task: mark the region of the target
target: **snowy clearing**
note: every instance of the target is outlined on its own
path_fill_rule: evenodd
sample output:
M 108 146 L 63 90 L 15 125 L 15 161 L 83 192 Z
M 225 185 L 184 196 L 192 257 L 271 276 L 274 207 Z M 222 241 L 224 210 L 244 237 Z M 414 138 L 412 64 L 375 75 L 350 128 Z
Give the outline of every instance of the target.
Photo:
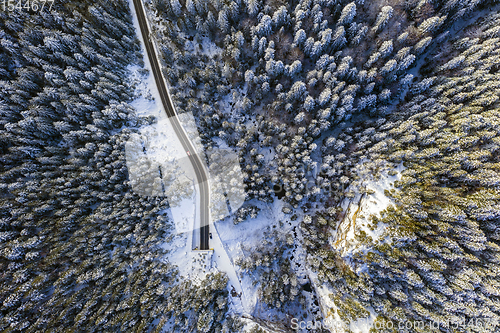
M 397 180 L 401 180 L 401 173 L 404 169 L 403 165 L 399 164 L 394 170 L 398 173 L 390 177 L 385 171 L 377 181 L 372 177 L 365 175 L 365 179 L 362 184 L 373 193 L 362 194 L 355 188 L 355 196 L 351 199 L 346 198 L 342 203 L 342 209 L 346 212 L 343 219 L 338 226 L 336 234 L 331 240 L 331 245 L 335 248 L 340 249 L 344 256 L 355 251 L 360 251 L 360 245 L 356 242 L 355 237 L 360 231 L 364 231 L 367 236 L 371 237 L 374 241 L 380 237 L 384 231 L 385 227 L 381 222 L 376 229 L 372 230 L 368 227 L 369 223 L 369 219 L 371 215 L 377 215 L 389 206 L 393 201 L 384 194 L 384 191 L 393 189 L 393 183 Z
M 232 300 L 237 305 L 240 301 L 243 312 L 239 311 L 238 306 L 235 307 L 235 312 L 240 313 L 252 313 L 257 303 L 259 285 L 254 286 L 252 278 L 247 274 L 243 274 L 238 265 L 234 265 L 234 260 L 245 255 L 245 253 L 242 246 L 254 248 L 258 247 L 261 243 L 265 231 L 267 227 L 274 228 L 279 228 L 285 232 L 291 231 L 296 222 L 288 222 L 289 216 L 284 215 L 281 210 L 283 204 L 281 200 L 276 200 L 270 204 L 265 204 L 261 202 L 256 203 L 261 210 L 255 219 L 249 218 L 243 222 L 235 225 L 232 217 L 225 219 L 214 224 L 221 242 L 229 260 L 231 261 L 231 266 L 238 278 L 237 282 L 241 284 L 241 291 L 237 290 L 238 293 L 242 292 L 241 297 L 233 297 Z M 218 252 L 214 247 L 215 252 L 214 261 L 223 260 L 224 258 L 219 259 Z M 221 262 L 218 266 L 227 268 L 227 262 Z M 280 221 L 285 222 L 282 228 L 278 225 Z

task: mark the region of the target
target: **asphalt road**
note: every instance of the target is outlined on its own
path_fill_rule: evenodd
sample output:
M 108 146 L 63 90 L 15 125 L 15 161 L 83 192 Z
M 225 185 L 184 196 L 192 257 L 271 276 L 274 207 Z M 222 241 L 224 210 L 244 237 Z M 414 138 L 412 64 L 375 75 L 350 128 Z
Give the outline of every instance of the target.
M 195 171 L 196 176 L 200 191 L 200 250 L 209 250 L 209 199 L 208 176 L 202 162 L 195 149 L 183 130 L 179 121 L 172 101 L 169 96 L 165 82 L 161 73 L 161 68 L 152 43 L 150 39 L 150 34 L 146 19 L 145 12 L 141 0 L 133 0 L 141 32 L 143 37 L 146 50 L 155 80 L 160 96 L 162 104 L 167 115 L 169 117 L 175 132 L 188 156 L 191 163 Z

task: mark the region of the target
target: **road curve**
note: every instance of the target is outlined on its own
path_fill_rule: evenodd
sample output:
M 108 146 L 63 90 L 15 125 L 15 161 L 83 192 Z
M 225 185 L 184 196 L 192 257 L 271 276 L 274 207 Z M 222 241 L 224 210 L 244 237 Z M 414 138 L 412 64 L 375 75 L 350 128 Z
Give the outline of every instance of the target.
M 157 85 L 162 104 L 167 115 L 169 117 L 174 130 L 188 156 L 195 172 L 200 191 L 200 250 L 209 250 L 209 197 L 208 176 L 206 170 L 202 161 L 196 153 L 196 150 L 180 124 L 172 101 L 169 96 L 167 88 L 155 50 L 150 37 L 150 32 L 148 26 L 144 8 L 141 0 L 133 0 L 140 28 L 144 43 L 156 84 Z

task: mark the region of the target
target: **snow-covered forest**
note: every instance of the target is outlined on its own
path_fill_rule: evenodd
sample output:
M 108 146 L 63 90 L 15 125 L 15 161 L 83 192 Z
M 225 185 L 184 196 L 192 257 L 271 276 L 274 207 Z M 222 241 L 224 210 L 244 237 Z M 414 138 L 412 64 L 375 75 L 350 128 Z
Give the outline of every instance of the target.
M 247 250 L 250 254 L 237 261 L 245 272 L 252 272 L 260 288 L 260 300 L 280 316 L 284 328 L 288 326 L 287 315 L 320 321 L 329 315 L 341 320 L 353 331 L 358 318 L 370 317 L 372 321 L 402 323 L 415 321 L 460 322 L 497 320 L 500 281 L 497 275 L 499 199 L 499 105 L 500 8 L 495 1 L 341 1 L 327 0 L 277 1 L 237 0 L 232 1 L 178 0 L 148 0 L 151 19 L 156 22 L 154 35 L 163 52 L 164 70 L 179 110 L 195 113 L 206 150 L 222 144 L 238 150 L 242 170 L 246 171 L 247 203 L 237 214 L 235 222 L 252 223 L 247 213 L 261 202 L 285 201 L 283 209 L 298 225 L 291 234 L 262 235 L 263 245 Z M 353 225 L 354 236 L 347 252 L 338 244 L 339 223 L 346 218 L 343 203 L 363 195 L 368 199 L 383 178 L 396 175 L 398 166 L 402 166 L 401 178 L 384 192 L 393 204 L 368 212 L 367 225 Z M 334 305 L 312 314 L 305 304 L 304 292 L 311 283 L 328 289 Z M 301 262 L 306 265 L 309 279 L 298 278 L 289 264 L 294 258 L 293 246 L 306 250 Z M 369 236 L 376 228 L 379 234 Z
M 344 332 L 366 330 L 357 324 L 366 318 L 375 332 L 393 332 L 383 323 L 439 322 L 442 332 L 493 332 L 497 329 L 476 324 L 500 322 L 500 174 L 500 5 L 498 0 L 356 0 L 144 0 L 154 40 L 161 53 L 163 70 L 178 111 L 193 113 L 206 152 L 214 148 L 231 149 L 237 153 L 246 188 L 245 204 L 220 223 L 231 223 L 235 234 L 264 220 L 258 218 L 272 207 L 280 207 L 280 220 L 262 229 L 255 243 L 241 245 L 244 256 L 232 259 L 238 272 L 256 288 L 256 311 L 239 314 L 225 272 L 212 272 L 196 283 L 180 275 L 163 244 L 171 240 L 175 228 L 167 213 L 169 206 L 167 198 L 142 197 L 132 190 L 125 158 L 125 142 L 142 128 L 158 121 L 141 115 L 131 104 L 136 97 L 136 83 L 131 78 L 130 67 L 144 67 L 144 58 L 132 19 L 131 4 L 126 0 L 56 1 L 52 9 L 0 11 L 0 330 L 7 332 L 262 332 L 266 330 L 291 330 L 291 317 L 316 322 L 332 319 L 342 322 Z M 429 332 L 428 327 L 406 326 L 408 332 Z
M 162 212 L 168 205 L 160 199 L 144 198 L 131 191 L 125 160 L 125 141 L 142 124 L 148 124 L 152 119 L 138 118 L 134 109 L 128 104 L 134 97 L 127 66 L 134 64 L 143 65 L 128 1 L 56 1 L 51 11 L 32 12 L 24 11 L 0 12 L 0 201 L 0 330 L 4 332 L 133 332 L 161 331 L 168 321 L 182 322 L 184 327 L 206 331 L 207 327 L 221 332 L 223 325 L 231 327 L 231 318 L 226 319 L 227 280 L 222 273 L 208 276 L 201 286 L 194 286 L 188 281 L 180 281 L 175 267 L 164 260 L 164 252 L 161 247 L 173 226 Z M 213 318 L 211 309 L 218 313 Z

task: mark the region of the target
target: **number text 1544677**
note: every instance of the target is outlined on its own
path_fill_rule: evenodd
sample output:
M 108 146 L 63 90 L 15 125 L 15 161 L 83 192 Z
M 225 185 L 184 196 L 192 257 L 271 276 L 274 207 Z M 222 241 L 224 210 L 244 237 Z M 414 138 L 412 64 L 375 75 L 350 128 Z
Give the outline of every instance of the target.
M 19 10 L 19 11 L 23 10 L 27 11 L 31 10 L 32 11 L 42 11 L 45 7 L 50 11 L 55 1 L 56 0 L 0 0 L 1 4 L 2 11 L 15 11 Z

